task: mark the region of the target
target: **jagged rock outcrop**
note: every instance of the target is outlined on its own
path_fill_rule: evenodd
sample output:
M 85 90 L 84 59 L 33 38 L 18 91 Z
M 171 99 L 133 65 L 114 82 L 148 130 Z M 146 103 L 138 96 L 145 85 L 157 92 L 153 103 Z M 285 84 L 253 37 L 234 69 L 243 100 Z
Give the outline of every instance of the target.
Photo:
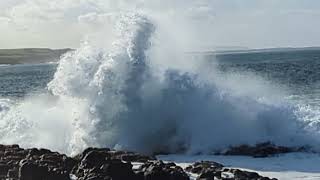
M 197 162 L 192 165 L 188 166 L 185 170 L 190 173 L 196 174 L 198 175 L 197 180 L 217 180 L 221 179 L 236 180 L 277 180 L 275 179 L 271 179 L 267 177 L 260 176 L 258 173 L 245 171 L 237 169 L 234 169 L 226 168 L 221 164 L 215 162 L 207 161 L 200 161 L 202 162 Z
M 243 145 L 231 147 L 225 152 L 221 154 L 224 155 L 232 155 L 251 156 L 257 158 L 262 158 L 284 153 L 297 152 L 306 151 L 306 148 L 304 147 L 296 148 L 290 147 L 278 146 L 270 142 L 266 142 L 264 143 L 260 143 L 253 146 L 245 145 Z
M 246 180 L 250 179 L 263 180 L 267 180 L 270 178 L 262 177 L 256 173 L 226 168 L 221 164 L 214 162 L 205 161 L 196 163 L 184 169 L 174 163 L 168 163 L 158 160 L 154 157 L 147 156 L 136 153 L 123 151 L 116 151 L 106 148 L 89 148 L 74 157 L 69 157 L 65 155 L 45 149 L 23 149 L 16 145 L 0 145 L 0 180 L 69 180 L 73 179 L 82 180 L 190 180 L 188 173 L 198 174 L 198 179 L 208 180 L 211 179 L 241 179 Z M 138 165 L 136 168 L 132 165 Z
M 189 177 L 183 169 L 175 164 L 176 163 L 165 163 L 161 161 L 151 161 L 142 165 L 142 166 L 135 172 L 141 176 L 139 177 L 145 177 L 142 179 L 147 180 L 187 180 L 191 179 Z

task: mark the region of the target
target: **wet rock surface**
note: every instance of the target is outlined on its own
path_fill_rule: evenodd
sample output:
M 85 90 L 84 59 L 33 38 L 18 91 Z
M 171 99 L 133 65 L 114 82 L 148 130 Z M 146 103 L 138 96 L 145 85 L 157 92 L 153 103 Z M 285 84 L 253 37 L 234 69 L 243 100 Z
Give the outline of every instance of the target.
M 258 173 L 245 171 L 237 169 L 234 169 L 226 168 L 221 164 L 215 162 L 207 161 L 200 161 L 202 162 L 197 162 L 185 168 L 186 171 L 190 173 L 196 174 L 198 175 L 197 180 L 249 180 L 276 180 L 275 178 L 271 179 L 267 177 L 260 176 Z
M 188 173 L 199 174 L 198 179 L 248 179 L 270 179 L 261 176 L 256 173 L 248 172 L 235 169 L 227 169 L 221 164 L 214 162 L 205 161 L 196 163 L 184 169 L 174 163 L 168 163 L 158 160 L 154 157 L 147 156 L 131 152 L 121 151 L 116 151 L 106 148 L 88 148 L 81 153 L 74 157 L 69 157 L 65 155 L 45 149 L 23 149 L 16 145 L 0 145 L 0 180 L 72 180 L 76 179 L 81 180 L 190 180 Z M 133 164 L 138 164 L 138 167 L 134 167 Z
M 222 164 L 210 161 L 200 161 L 202 162 L 197 162 L 192 165 L 187 167 L 186 170 L 186 171 L 196 174 L 200 174 L 204 173 L 208 171 L 218 171 L 222 170 L 222 169 L 224 166 Z
M 69 179 L 69 173 L 74 166 L 77 162 L 73 159 L 64 155 L 44 149 L 23 149 L 16 145 L 12 145 L 8 146 L 0 145 L 0 179 L 8 179 L 12 180 L 16 179 L 25 180 L 31 180 L 46 179 L 46 180 L 61 179 L 62 180 Z
M 189 176 L 187 174 L 182 168 L 178 166 L 174 163 L 165 163 L 161 161 L 154 161 L 152 162 L 148 162 L 142 165 L 136 172 L 138 174 L 142 177 L 145 177 L 142 179 L 149 180 L 189 180 Z
M 243 145 L 234 147 L 230 147 L 226 152 L 220 154 L 223 155 L 234 155 L 247 156 L 251 156 L 257 158 L 263 158 L 280 154 L 295 152 L 302 152 L 307 150 L 307 148 L 305 147 L 295 148 L 280 146 L 278 146 L 269 142 L 265 142 L 265 143 L 256 144 L 255 146 Z
M 121 156 L 113 156 L 111 151 L 108 149 L 93 149 L 91 148 L 86 150 L 80 155 L 81 159 L 78 159 L 79 163 L 75 166 L 72 172 L 76 177 L 80 177 L 79 180 L 94 179 L 98 180 L 99 179 L 111 179 L 115 180 L 130 179 L 138 179 L 138 177 L 133 171 L 131 162 L 124 162 L 121 160 Z

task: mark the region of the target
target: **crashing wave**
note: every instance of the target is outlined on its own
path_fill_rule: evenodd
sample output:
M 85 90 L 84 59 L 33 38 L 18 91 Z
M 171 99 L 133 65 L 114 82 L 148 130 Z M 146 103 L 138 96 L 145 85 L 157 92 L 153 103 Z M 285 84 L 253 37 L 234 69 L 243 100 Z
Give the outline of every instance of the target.
M 205 64 L 196 71 L 191 71 L 168 64 L 163 65 L 154 61 L 153 52 L 157 48 L 154 44 L 158 39 L 154 37 L 159 33 L 155 22 L 142 15 L 136 14 L 127 14 L 109 17 L 114 25 L 112 42 L 108 41 L 106 46 L 102 47 L 90 41 L 83 43 L 81 48 L 66 55 L 61 59 L 53 80 L 48 85 L 48 94 L 28 98 L 10 109 L 1 120 L 0 135 L 0 143 L 17 143 L 27 147 L 44 147 L 70 154 L 74 154 L 89 146 L 109 147 L 149 153 L 160 152 L 201 152 L 206 153 L 242 144 L 252 144 L 269 141 L 278 144 L 289 146 L 298 146 L 308 144 L 317 144 L 317 134 L 305 123 L 302 115 L 298 113 L 299 109 L 289 103 L 273 101 L 270 94 L 256 95 L 250 96 L 250 86 L 254 86 L 248 78 L 248 86 L 238 91 L 240 82 L 230 81 L 226 78 L 222 80 L 214 76 L 224 76 L 200 59 L 196 59 L 198 64 Z M 165 52 L 157 49 L 158 53 L 165 53 L 160 57 L 166 57 Z M 165 62 L 175 61 L 175 59 L 166 59 Z

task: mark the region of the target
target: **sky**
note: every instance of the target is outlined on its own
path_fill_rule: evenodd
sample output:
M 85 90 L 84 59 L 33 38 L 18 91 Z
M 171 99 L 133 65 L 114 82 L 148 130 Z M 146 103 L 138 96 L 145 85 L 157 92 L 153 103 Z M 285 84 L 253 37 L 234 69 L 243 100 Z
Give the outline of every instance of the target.
M 198 29 L 198 34 L 206 34 L 203 38 L 204 46 L 208 48 L 235 46 L 254 48 L 320 46 L 320 0 L 0 0 L 0 48 L 23 48 L 28 47 L 69 48 L 75 48 L 79 47 L 81 40 L 92 30 L 84 23 L 81 20 L 89 14 L 96 14 L 107 13 L 111 11 L 117 11 L 142 9 L 146 9 L 160 13 L 166 13 L 171 11 L 175 11 L 179 13 L 187 9 L 194 12 L 201 12 L 197 18 L 210 22 L 210 26 Z

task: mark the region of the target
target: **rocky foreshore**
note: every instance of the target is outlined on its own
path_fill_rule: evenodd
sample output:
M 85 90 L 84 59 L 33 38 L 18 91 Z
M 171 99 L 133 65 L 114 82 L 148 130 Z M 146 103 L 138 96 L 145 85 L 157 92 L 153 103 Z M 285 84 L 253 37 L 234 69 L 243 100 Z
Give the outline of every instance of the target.
M 202 161 L 204 162 L 197 162 L 184 169 L 174 163 L 169 163 L 158 160 L 155 157 L 142 155 L 137 153 L 121 151 L 116 151 L 106 148 L 89 148 L 74 157 L 69 157 L 65 155 L 45 149 L 25 149 L 21 148 L 17 145 L 0 145 L 0 179 L 3 180 L 88 180 L 189 180 L 191 174 L 196 175 L 198 180 L 212 180 L 216 179 L 241 180 L 268 180 L 269 178 L 260 176 L 259 174 L 225 167 L 221 164 L 214 162 Z
M 274 144 L 270 142 L 265 142 L 263 143 L 259 143 L 255 145 L 244 145 L 229 147 L 230 148 L 226 151 L 222 153 L 217 153 L 217 154 L 222 155 L 226 155 L 245 156 L 250 156 L 256 158 L 263 158 L 281 154 L 297 152 L 308 152 L 310 148 L 306 147 L 291 147 L 279 146 Z

